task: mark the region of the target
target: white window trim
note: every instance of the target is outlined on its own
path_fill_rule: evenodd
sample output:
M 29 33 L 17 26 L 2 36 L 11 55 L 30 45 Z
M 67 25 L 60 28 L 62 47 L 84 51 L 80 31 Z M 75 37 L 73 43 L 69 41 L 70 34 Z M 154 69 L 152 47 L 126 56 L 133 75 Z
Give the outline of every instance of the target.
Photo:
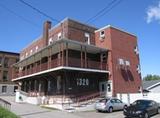
M 85 38 L 87 38 L 88 39 L 86 43 L 89 44 L 90 44 L 90 34 L 89 33 L 85 33 Z
M 100 38 L 102 41 L 105 37 L 105 31 L 103 30 L 99 32 Z M 101 33 L 104 32 L 103 34 Z
M 62 38 L 62 33 L 60 31 L 58 34 L 58 40 Z
M 33 51 L 31 48 L 30 53 L 31 56 L 33 52 Z
M 52 36 L 50 39 L 49 37 L 48 44 L 49 45 L 53 43 L 53 41 Z
M 38 46 L 36 46 L 36 53 L 38 50 Z
M 134 49 L 134 52 L 138 55 L 139 54 L 139 50 L 137 45 Z

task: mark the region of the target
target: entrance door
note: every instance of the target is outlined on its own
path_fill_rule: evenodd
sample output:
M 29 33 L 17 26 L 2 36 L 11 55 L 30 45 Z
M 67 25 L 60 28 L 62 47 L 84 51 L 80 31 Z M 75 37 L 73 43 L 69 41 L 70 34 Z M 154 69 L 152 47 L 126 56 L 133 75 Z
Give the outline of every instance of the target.
M 106 87 L 107 83 L 108 82 L 100 82 L 99 85 L 99 91 L 102 97 L 103 95 L 105 98 L 107 90 L 107 85 Z

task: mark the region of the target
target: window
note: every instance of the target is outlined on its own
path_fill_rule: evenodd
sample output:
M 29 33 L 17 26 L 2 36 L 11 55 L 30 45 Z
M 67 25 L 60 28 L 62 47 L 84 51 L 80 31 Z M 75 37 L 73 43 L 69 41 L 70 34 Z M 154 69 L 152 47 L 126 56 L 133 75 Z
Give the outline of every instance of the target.
M 62 32 L 58 33 L 58 40 L 62 38 L 62 33 L 60 33 Z
M 111 84 L 109 84 L 111 83 L 107 84 L 107 91 L 110 92 L 111 92 Z
M 104 39 L 105 37 L 105 31 L 103 30 L 104 31 L 100 31 L 100 39 Z
M 134 47 L 134 51 L 138 56 L 139 52 L 138 46 L 136 46 Z
M 36 46 L 36 53 L 38 50 L 38 46 Z
M 140 75 L 141 72 L 140 65 L 137 65 L 137 71 Z
M 18 86 L 14 86 L 14 91 L 15 93 L 18 88 Z
M 102 56 L 102 60 L 105 61 L 106 61 L 107 58 L 106 53 L 103 53 Z
M 30 55 L 32 55 L 33 50 L 30 50 Z
M 3 81 L 7 81 L 8 79 L 8 71 L 4 71 L 3 74 Z
M 121 103 L 123 102 L 117 99 L 115 99 L 116 103 Z
M 85 33 L 85 43 L 90 44 L 90 37 L 89 33 Z
M 52 38 L 49 38 L 48 45 L 52 44 L 53 42 Z
M 9 67 L 9 58 L 5 57 L 4 62 L 4 67 L 7 67 L 5 68 Z
M 2 93 L 6 93 L 7 91 L 7 86 L 2 86 Z
M 28 57 L 28 53 L 26 53 L 26 57 Z

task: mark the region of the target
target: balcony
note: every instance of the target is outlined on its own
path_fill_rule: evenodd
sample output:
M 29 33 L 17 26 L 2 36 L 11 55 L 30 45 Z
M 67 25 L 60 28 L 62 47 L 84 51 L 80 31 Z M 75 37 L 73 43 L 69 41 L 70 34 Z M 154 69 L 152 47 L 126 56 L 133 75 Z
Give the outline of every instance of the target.
M 12 77 L 13 79 L 18 78 L 25 76 L 30 75 L 52 69 L 59 67 L 71 67 L 76 68 L 92 70 L 102 70 L 106 71 L 108 69 L 107 66 L 107 59 L 103 60 L 102 54 L 107 54 L 107 50 L 105 49 L 93 46 L 80 43 L 77 43 L 64 40 L 65 41 L 59 41 L 59 43 L 54 45 L 49 46 L 39 52 L 38 52 L 30 57 L 21 61 L 22 62 L 18 62 L 13 71 L 14 71 Z M 51 52 L 53 53 L 49 53 L 49 49 Z M 21 67 L 22 67 L 22 69 L 18 69 Z

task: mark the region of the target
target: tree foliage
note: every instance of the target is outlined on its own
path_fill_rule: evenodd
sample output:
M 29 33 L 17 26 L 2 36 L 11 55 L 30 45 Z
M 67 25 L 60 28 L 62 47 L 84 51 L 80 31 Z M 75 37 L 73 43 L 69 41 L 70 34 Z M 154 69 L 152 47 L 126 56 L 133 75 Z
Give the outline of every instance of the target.
M 158 75 L 152 75 L 150 74 L 146 76 L 142 79 L 146 81 L 156 80 L 160 80 L 160 76 Z

